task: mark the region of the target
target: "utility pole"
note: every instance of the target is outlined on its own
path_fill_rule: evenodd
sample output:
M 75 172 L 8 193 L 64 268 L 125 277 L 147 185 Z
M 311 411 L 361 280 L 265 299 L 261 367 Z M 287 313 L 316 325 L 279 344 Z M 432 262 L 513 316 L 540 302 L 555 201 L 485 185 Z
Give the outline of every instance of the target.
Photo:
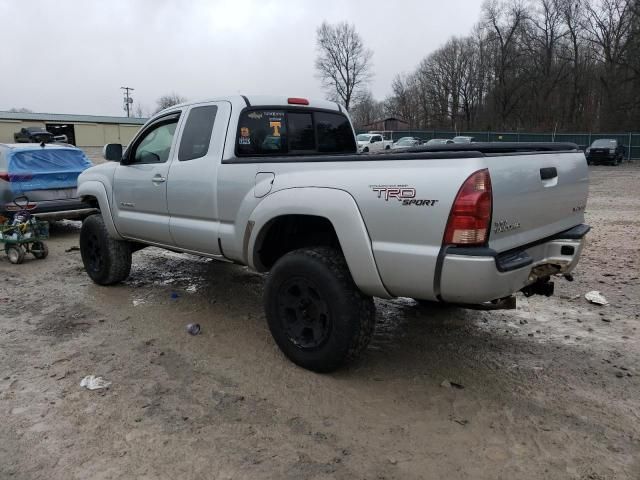
M 133 100 L 130 95 L 129 92 L 134 90 L 134 88 L 128 87 L 121 87 L 122 90 L 124 90 L 124 102 L 125 104 L 124 109 L 125 109 L 127 113 L 127 117 L 130 117 L 130 107 L 133 102 Z

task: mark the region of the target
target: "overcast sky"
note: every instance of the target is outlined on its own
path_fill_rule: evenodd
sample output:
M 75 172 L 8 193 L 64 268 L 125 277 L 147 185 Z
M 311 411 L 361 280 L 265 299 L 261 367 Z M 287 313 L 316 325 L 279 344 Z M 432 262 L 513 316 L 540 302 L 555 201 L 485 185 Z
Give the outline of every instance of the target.
M 136 88 L 132 95 L 147 111 L 155 109 L 155 101 L 160 95 L 174 91 L 192 100 L 232 94 L 281 94 L 293 96 L 317 97 L 324 95 L 314 71 L 316 27 L 323 21 L 336 22 L 345 20 L 354 24 L 367 47 L 373 50 L 374 78 L 370 87 L 377 100 L 389 95 L 392 78 L 398 73 L 411 71 L 423 57 L 443 43 L 451 35 L 466 35 L 479 18 L 481 0 L 399 0 L 395 1 L 325 0 L 236 0 L 232 1 L 124 0 L 92 1 L 0 0 L 0 47 L 2 70 L 0 77 L 0 110 L 23 106 L 36 112 L 123 115 L 121 85 Z

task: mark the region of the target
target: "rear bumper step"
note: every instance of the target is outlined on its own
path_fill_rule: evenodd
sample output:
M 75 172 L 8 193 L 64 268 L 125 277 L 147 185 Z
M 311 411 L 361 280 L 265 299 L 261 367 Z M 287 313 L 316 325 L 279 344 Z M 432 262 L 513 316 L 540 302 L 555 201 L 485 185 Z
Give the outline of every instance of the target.
M 499 253 L 489 248 L 446 248 L 439 279 L 440 297 L 444 302 L 461 303 L 482 303 L 496 299 L 507 297 L 531 285 L 527 292 L 549 295 L 552 291 L 547 284 L 550 276 L 557 274 L 569 274 L 576 266 L 584 244 L 585 236 L 591 228 L 587 225 L 579 225 L 568 230 L 513 250 Z

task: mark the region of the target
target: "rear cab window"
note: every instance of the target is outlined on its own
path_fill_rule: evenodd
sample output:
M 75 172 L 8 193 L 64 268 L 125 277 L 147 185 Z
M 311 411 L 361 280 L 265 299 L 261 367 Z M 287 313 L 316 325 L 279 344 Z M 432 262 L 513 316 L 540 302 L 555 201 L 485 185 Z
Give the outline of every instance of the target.
M 296 109 L 288 108 L 276 109 L 255 107 L 245 110 L 240 114 L 236 139 L 236 155 L 241 156 L 264 156 L 307 155 L 333 153 L 355 154 L 357 150 L 352 127 L 346 116 L 338 112 L 322 111 L 305 108 Z

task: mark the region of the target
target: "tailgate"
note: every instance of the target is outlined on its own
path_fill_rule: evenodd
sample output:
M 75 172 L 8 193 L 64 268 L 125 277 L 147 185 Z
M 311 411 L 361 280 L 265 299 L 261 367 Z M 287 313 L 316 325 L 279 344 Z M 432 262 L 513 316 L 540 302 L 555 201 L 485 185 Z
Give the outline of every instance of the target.
M 486 160 L 490 171 L 493 194 L 493 206 L 491 230 L 489 238 L 489 247 L 500 252 L 523 246 L 568 229 L 583 222 L 588 192 L 588 168 L 584 154 L 580 152 L 551 152 L 543 153 L 495 156 L 486 156 Z

